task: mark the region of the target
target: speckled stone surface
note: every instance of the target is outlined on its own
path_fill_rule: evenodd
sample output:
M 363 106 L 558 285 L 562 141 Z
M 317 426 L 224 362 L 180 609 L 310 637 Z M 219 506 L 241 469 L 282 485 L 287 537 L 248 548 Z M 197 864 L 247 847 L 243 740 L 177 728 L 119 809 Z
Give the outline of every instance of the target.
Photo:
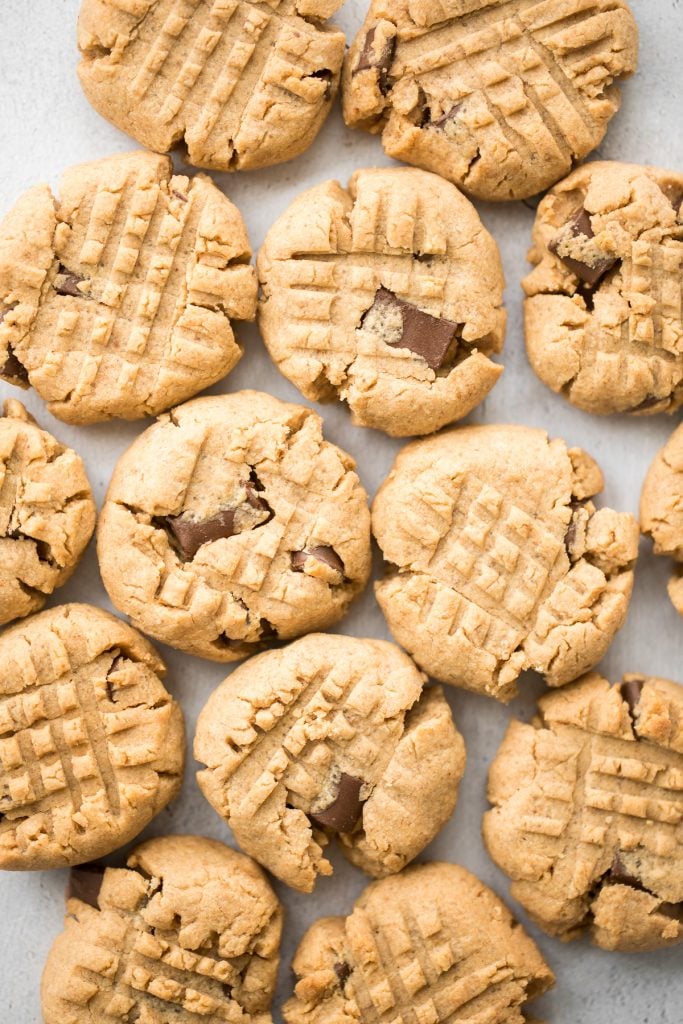
M 0 156 L 0 209 L 6 210 L 22 190 L 43 179 L 54 186 L 67 165 L 135 148 L 134 143 L 99 117 L 83 97 L 76 76 L 75 23 L 79 0 L 1 0 L 0 99 L 4 140 Z M 596 418 L 572 408 L 538 381 L 527 362 L 522 335 L 520 278 L 527 272 L 526 256 L 534 213 L 518 201 L 502 207 L 476 203 L 483 220 L 501 247 L 507 279 L 508 330 L 502 379 L 467 422 L 515 422 L 538 426 L 592 453 L 606 474 L 605 504 L 637 514 L 640 488 L 650 462 L 679 419 Z M 552 1024 L 680 1024 L 683 995 L 680 948 L 646 955 L 607 954 L 580 942 L 564 945 L 529 927 L 557 976 L 557 988 L 533 1005 L 533 1015 Z M 598 156 L 683 169 L 683 136 L 680 132 L 680 82 L 683 47 L 683 5 L 680 0 L 631 0 L 641 31 L 640 71 L 623 88 L 623 107 L 612 123 Z M 65 871 L 0 875 L 0 956 L 3 984 L 0 1020 L 17 1024 L 39 1022 L 39 979 L 46 953 L 62 926 Z M 463 863 L 507 900 L 508 882 L 487 856 L 480 837 L 487 769 L 511 717 L 529 717 L 542 684 L 531 676 L 522 688 L 525 696 L 506 708 L 486 699 L 449 688 L 448 699 L 468 747 L 468 763 L 455 816 L 420 859 L 436 858 Z M 345 129 L 337 106 L 310 152 L 292 163 L 264 171 L 214 176 L 244 215 L 254 249 L 260 245 L 269 226 L 302 190 L 333 176 L 345 183 L 356 168 L 388 164 L 377 138 Z M 629 619 L 599 668 L 610 679 L 631 671 L 683 680 L 683 624 L 667 597 L 668 560 L 652 556 L 650 541 L 643 541 Z M 314 895 L 302 895 L 275 885 L 286 906 L 285 942 L 274 1019 L 280 1024 L 279 1006 L 291 993 L 289 962 L 303 931 L 320 915 L 347 914 L 367 880 L 333 850 L 334 877 L 321 879 Z M 52 419 L 37 396 L 1 383 L 0 398 L 21 397 L 42 425 L 83 456 L 99 506 L 116 459 L 144 427 L 141 423 L 72 427 Z M 353 427 L 343 406 L 321 407 L 327 437 L 357 458 L 362 482 L 372 494 L 386 474 L 400 444 L 373 431 Z M 182 702 L 191 742 L 197 714 L 227 668 L 160 647 L 169 668 L 167 687 Z M 193 831 L 231 842 L 230 832 L 198 792 L 191 758 L 182 794 L 143 835 Z M 239 326 L 247 351 L 236 370 L 210 393 L 255 386 L 289 401 L 301 402 L 298 392 L 273 367 L 254 326 Z M 92 545 L 71 581 L 47 602 L 82 600 L 108 608 Z M 360 636 L 389 637 L 370 587 L 337 630 Z M 363 19 L 366 0 L 348 0 L 336 19 L 351 39 Z

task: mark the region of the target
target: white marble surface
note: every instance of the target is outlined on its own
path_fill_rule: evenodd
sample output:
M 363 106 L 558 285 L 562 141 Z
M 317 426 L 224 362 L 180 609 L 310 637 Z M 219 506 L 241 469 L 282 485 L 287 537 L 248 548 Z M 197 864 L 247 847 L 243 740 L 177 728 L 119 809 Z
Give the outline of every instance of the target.
M 79 0 L 0 0 L 0 109 L 3 122 L 0 155 L 0 209 L 4 212 L 24 188 L 44 179 L 55 185 L 64 166 L 134 148 L 129 139 L 99 117 L 82 96 L 76 75 L 75 28 Z M 524 357 L 519 279 L 525 272 L 532 213 L 519 202 L 505 206 L 480 206 L 482 216 L 501 246 L 506 269 L 509 318 L 504 374 L 491 396 L 470 419 L 476 422 L 517 422 L 540 426 L 590 451 L 601 462 L 606 478 L 605 500 L 616 508 L 636 512 L 641 483 L 649 463 L 675 424 L 669 419 L 597 419 L 573 409 L 537 381 Z M 557 974 L 557 988 L 535 1005 L 534 1013 L 554 1024 L 680 1024 L 683 1020 L 683 949 L 639 956 L 602 953 L 582 941 L 565 946 L 530 928 Z M 641 70 L 624 88 L 623 106 L 601 148 L 601 156 L 683 169 L 681 109 L 683 48 L 683 3 L 679 0 L 631 0 L 642 35 Z M 40 1021 L 39 982 L 44 957 L 61 927 L 65 871 L 0 875 L 0 1024 L 33 1024 Z M 509 708 L 451 689 L 449 699 L 468 748 L 468 767 L 455 817 L 423 856 L 461 862 L 505 896 L 508 882 L 489 860 L 480 839 L 480 821 L 485 808 L 485 774 L 511 714 L 529 714 L 541 682 L 533 677 L 523 679 L 523 696 Z M 271 170 L 215 178 L 244 213 L 254 249 L 260 244 L 268 227 L 299 191 L 330 176 L 345 181 L 355 168 L 387 163 L 377 139 L 345 129 L 336 106 L 315 146 L 298 161 Z M 667 563 L 653 558 L 649 544 L 643 542 L 630 618 L 601 667 L 614 678 L 629 670 L 683 679 L 683 625 L 666 596 Z M 288 911 L 276 1011 L 291 990 L 290 959 L 303 930 L 316 916 L 347 912 L 366 881 L 360 873 L 335 856 L 335 877 L 321 880 L 314 896 L 301 896 L 277 886 Z M 51 418 L 36 395 L 24 399 L 40 422 L 83 455 L 100 504 L 115 460 L 142 428 L 140 423 L 71 428 Z M 365 485 L 372 493 L 386 474 L 398 445 L 373 432 L 352 427 L 343 407 L 324 407 L 327 436 L 355 455 Z M 194 781 L 194 763 L 190 752 L 182 797 L 156 819 L 147 833 L 199 832 L 231 842 L 230 833 L 205 802 Z M 184 706 L 190 740 L 198 711 L 226 669 L 166 649 L 170 688 Z M 236 371 L 214 392 L 257 386 L 292 401 L 299 395 L 272 366 L 254 327 L 241 330 L 248 351 Z M 51 603 L 77 599 L 108 607 L 92 546 L 73 579 Z M 339 629 L 359 636 L 388 636 L 370 588 Z M 348 0 L 337 19 L 350 37 L 360 23 L 367 0 Z M 16 390 L 0 382 L 0 397 L 19 396 Z

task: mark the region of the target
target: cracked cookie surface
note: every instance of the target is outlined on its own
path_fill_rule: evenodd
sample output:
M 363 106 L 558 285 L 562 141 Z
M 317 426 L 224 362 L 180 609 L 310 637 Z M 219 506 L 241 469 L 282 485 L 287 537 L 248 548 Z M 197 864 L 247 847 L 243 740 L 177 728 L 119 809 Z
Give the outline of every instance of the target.
M 47 869 L 81 863 L 107 854 L 132 839 L 179 792 L 184 764 L 184 729 L 181 709 L 163 686 L 164 664 L 149 643 L 130 627 L 99 608 L 75 603 L 42 612 L 10 628 L 0 636 L 0 869 Z
M 642 531 L 653 539 L 655 554 L 669 556 L 682 565 L 671 578 L 668 589 L 672 602 L 679 613 L 683 616 L 683 425 L 676 429 L 667 443 L 656 456 L 647 475 L 641 495 L 640 514 Z
M 502 307 L 504 278 L 497 245 L 483 226 L 473 206 L 450 183 L 423 171 L 393 168 L 356 171 L 346 189 L 331 180 L 302 193 L 269 231 L 257 261 L 262 293 L 258 322 L 270 353 L 279 369 L 311 401 L 345 400 L 357 424 L 377 428 L 395 437 L 429 433 L 468 414 L 489 393 L 503 369 L 489 358 L 503 349 L 505 313 Z
M 42 609 L 48 595 L 68 580 L 85 550 L 95 527 L 96 509 L 83 462 L 73 450 L 62 445 L 50 434 L 41 428 L 19 401 L 6 400 L 0 420 L 0 625 Z
M 164 415 L 135 441 L 118 461 L 99 521 L 97 549 L 103 581 L 114 604 L 145 632 L 181 650 L 225 663 L 255 652 L 263 644 L 329 626 L 345 613 L 351 600 L 365 587 L 370 571 L 370 532 L 367 499 L 350 456 L 323 439 L 321 417 L 302 406 L 286 404 L 261 392 L 245 391 L 224 396 L 199 398 Z
M 169 158 L 139 151 L 73 167 L 63 174 L 58 199 L 45 184 L 26 191 L 0 225 L 0 377 L 20 387 L 33 386 L 55 417 L 75 423 L 88 423 L 118 417 L 133 419 L 156 414 L 222 379 L 235 365 L 243 353 L 234 336 L 231 319 L 253 320 L 256 307 L 256 280 L 245 226 L 237 209 L 206 176 L 174 175 Z
M 78 71 L 85 94 L 97 111 L 144 146 L 164 153 L 184 142 L 190 164 L 221 170 L 237 170 L 269 166 L 298 156 L 309 147 L 327 117 L 337 91 L 345 45 L 344 33 L 324 24 L 341 4 L 341 0 L 134 0 L 82 0 L 77 37 L 82 58 Z
M 346 58 L 343 77 L 343 112 L 347 125 L 380 134 L 387 155 L 438 173 L 478 198 L 489 200 L 521 199 L 547 189 L 600 144 L 621 100 L 617 81 L 636 71 L 638 30 L 628 5 L 618 0 L 383 0 L 372 0 L 366 19 Z
M 522 282 L 526 293 L 525 312 L 526 345 L 531 366 L 544 383 L 580 408 L 593 414 L 627 413 L 645 415 L 675 411 L 683 405 L 683 212 L 683 175 L 674 172 L 614 162 L 595 162 L 580 168 L 559 184 L 543 199 L 538 209 L 529 258 L 536 268 Z
M 602 471 L 588 454 L 533 428 L 499 425 L 461 428 L 410 444 L 400 453 L 373 503 L 373 531 L 390 570 L 376 586 L 377 597 L 394 637 L 427 673 L 442 681 L 507 701 L 515 695 L 518 676 L 529 668 L 541 673 L 552 687 L 567 683 L 598 662 L 624 621 L 633 585 L 632 567 L 637 555 L 639 531 L 633 516 L 594 506 L 592 499 L 603 487 Z
M 465 763 L 464 744 L 440 689 L 423 689 L 426 678 L 405 654 L 388 642 L 314 633 L 278 651 L 265 652 L 240 666 L 212 693 L 199 718 L 194 747 L 195 758 L 207 767 L 196 776 L 204 795 L 230 826 L 240 846 L 283 881 L 302 891 L 312 891 L 318 875 L 331 875 L 333 866 L 324 857 L 324 846 L 336 835 L 345 854 L 355 865 L 377 878 L 398 872 L 430 842 L 453 812 Z
M 282 1007 L 285 1024 L 372 1024 L 380 1019 L 395 1022 L 429 1021 L 433 1024 L 481 1021 L 524 1024 L 523 1005 L 551 988 L 555 978 L 537 948 L 496 895 L 469 872 L 453 864 L 431 863 L 410 867 L 396 876 L 371 884 L 358 899 L 350 916 L 319 919 L 304 935 L 292 964 L 297 980 L 294 996 Z
M 493 860 L 512 878 L 511 895 L 521 903 L 542 929 L 567 940 L 588 929 L 593 941 L 606 950 L 644 951 L 683 941 L 683 687 L 665 680 L 631 675 L 614 686 L 594 672 L 562 691 L 542 696 L 534 723 L 512 722 L 490 769 L 488 795 L 495 808 L 484 817 L 484 838 Z
M 65 929 L 52 946 L 44 969 L 41 991 L 45 1024 L 81 1024 L 138 1021 L 142 1024 L 194 1024 L 198 1019 L 208 1024 L 273 1024 L 269 1009 L 276 980 L 283 912 L 263 873 L 252 861 L 221 843 L 204 837 L 171 835 L 146 841 L 132 852 L 124 869 L 89 865 L 72 871 L 67 899 Z

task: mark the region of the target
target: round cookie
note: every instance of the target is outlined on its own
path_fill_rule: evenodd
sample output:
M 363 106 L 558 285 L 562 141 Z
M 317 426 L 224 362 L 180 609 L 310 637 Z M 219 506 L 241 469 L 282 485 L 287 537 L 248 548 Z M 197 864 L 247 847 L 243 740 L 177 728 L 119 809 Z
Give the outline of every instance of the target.
M 579 168 L 544 197 L 538 208 L 529 258 L 536 268 L 524 279 L 526 345 L 531 366 L 544 383 L 579 408 L 594 414 L 625 413 L 644 415 L 676 411 L 683 403 L 683 324 L 681 310 L 683 267 L 683 174 L 616 162 L 595 162 Z
M 374 1024 L 377 1020 L 428 1022 L 434 1024 L 482 1021 L 523 1024 L 522 1006 L 552 987 L 555 978 L 537 948 L 496 895 L 465 869 L 445 862 L 414 865 L 397 876 L 372 883 L 358 899 L 350 916 L 318 919 L 303 936 L 292 965 L 298 981 L 294 996 L 282 1007 L 285 1024 Z
M 183 143 L 190 164 L 227 171 L 267 167 L 297 157 L 310 146 L 328 115 L 337 91 L 345 46 L 345 34 L 324 23 L 341 5 L 341 0 L 189 0 L 137 0 L 133 3 L 117 0 L 82 0 L 77 39 L 82 58 L 77 71 L 87 98 L 99 113 L 146 147 L 164 153 Z
M 497 245 L 482 224 L 474 207 L 448 182 L 419 170 L 387 168 L 356 171 L 346 190 L 333 180 L 302 193 L 269 231 L 257 261 L 262 294 L 258 319 L 267 347 L 278 368 L 312 401 L 346 400 L 355 423 L 379 429 L 395 437 L 429 433 L 468 414 L 491 390 L 503 369 L 489 358 L 502 350 L 505 328 L 502 267 Z
M 642 531 L 653 539 L 655 554 L 670 556 L 682 565 L 672 577 L 669 583 L 669 595 L 678 612 L 683 615 L 683 424 L 676 429 L 663 449 L 659 451 L 648 472 L 641 495 L 640 516 Z
M 632 13 L 624 0 L 506 0 L 469 0 L 465 3 L 440 0 L 372 0 L 366 19 L 346 57 L 343 79 L 343 112 L 347 125 L 380 134 L 387 155 L 438 173 L 476 197 L 487 200 L 521 199 L 547 189 L 600 144 L 621 100 L 617 81 L 634 73 L 637 64 L 638 32 Z
M 48 595 L 68 580 L 84 552 L 95 526 L 96 508 L 83 462 L 73 450 L 62 445 L 48 432 L 41 429 L 19 401 L 6 400 L 0 420 L 0 625 L 41 609 Z
M 197 781 L 206 798 L 231 827 L 240 846 L 283 881 L 301 891 L 312 892 L 317 876 L 332 874 L 332 867 L 322 850 L 332 836 L 338 836 L 347 859 L 377 878 L 398 872 L 434 838 L 454 810 L 465 765 L 465 749 L 441 689 L 422 689 L 426 679 L 405 654 L 388 642 L 314 633 L 280 650 L 263 653 L 242 665 L 213 692 L 199 717 L 194 747 L 195 758 L 208 767 L 197 774 Z
M 10 628 L 0 636 L 0 869 L 45 869 L 78 864 L 107 854 L 132 839 L 179 792 L 184 764 L 184 729 L 181 709 L 163 686 L 164 664 L 149 643 L 127 625 L 96 607 L 70 603 L 44 612 Z
M 683 942 L 683 687 L 665 680 L 628 675 L 616 686 L 593 672 L 561 692 L 543 695 L 533 724 L 512 721 L 489 772 L 489 801 L 495 806 L 484 818 L 484 837 L 491 857 L 512 879 L 511 894 L 543 929 L 566 940 L 588 931 L 593 941 L 606 950 L 643 951 Z
M 42 978 L 42 1006 L 45 1024 L 90 1024 L 94 1021 L 139 1021 L 144 1024 L 194 1024 L 198 1019 L 208 1024 L 270 1024 L 269 1010 L 277 975 L 283 910 L 261 871 L 252 861 L 218 842 L 198 836 L 175 835 L 152 839 L 138 846 L 128 858 L 126 868 L 103 868 L 93 864 L 72 872 L 66 905 L 65 928 L 50 950 Z
M 390 571 L 376 586 L 376 594 L 393 635 L 425 671 L 437 679 L 506 701 L 515 696 L 518 676 L 529 668 L 541 673 L 549 686 L 564 685 L 598 662 L 624 621 L 633 585 L 632 567 L 637 556 L 639 531 L 633 516 L 596 508 L 591 498 L 603 489 L 602 473 L 589 455 L 533 428 L 497 425 L 460 428 L 408 445 L 398 456 L 373 505 L 373 529 Z
M 228 395 L 196 399 L 159 418 L 119 459 L 99 521 L 97 546 L 103 582 L 114 604 L 148 634 L 183 651 L 222 662 L 234 661 L 258 650 L 260 645 L 327 627 L 340 618 L 368 580 L 371 561 L 368 501 L 350 456 L 323 439 L 321 417 L 305 407 L 289 405 L 261 392 L 245 391 Z
M 33 386 L 57 418 L 76 423 L 88 423 L 118 417 L 133 419 L 157 414 L 218 381 L 232 369 L 243 354 L 232 330 L 231 319 L 253 320 L 256 308 L 256 281 L 246 229 L 238 211 L 207 176 L 174 175 L 170 159 L 146 152 L 135 152 L 73 167 L 62 176 L 59 199 L 43 184 L 24 193 L 0 225 L 0 377 L 20 387 Z

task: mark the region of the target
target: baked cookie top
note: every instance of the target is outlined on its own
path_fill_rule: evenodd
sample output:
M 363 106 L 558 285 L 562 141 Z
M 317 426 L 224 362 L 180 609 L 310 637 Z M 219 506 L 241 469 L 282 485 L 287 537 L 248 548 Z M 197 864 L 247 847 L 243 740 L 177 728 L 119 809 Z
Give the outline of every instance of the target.
M 502 268 L 497 245 L 482 224 L 474 207 L 449 182 L 419 170 L 387 168 L 356 171 L 345 190 L 335 181 L 324 182 L 300 195 L 271 228 L 257 259 L 262 293 L 258 322 L 275 365 L 311 400 L 324 401 L 338 398 L 347 402 L 355 422 L 397 436 L 429 433 L 469 413 L 490 391 L 503 369 L 489 358 L 502 350 L 505 327 Z
M 183 712 L 163 686 L 164 664 L 150 644 L 129 626 L 98 608 L 80 604 L 68 604 L 38 614 L 6 630 L 0 638 L 0 869 L 46 869 L 77 864 L 105 855 L 132 839 L 179 792 L 185 760 Z
M 683 941 L 683 687 L 665 680 L 631 675 L 614 686 L 593 672 L 561 692 L 542 696 L 534 723 L 512 722 L 489 772 L 489 799 L 495 807 L 484 818 L 484 837 L 492 858 L 513 880 L 511 892 L 544 930 L 568 940 L 587 929 L 596 944 L 608 950 L 643 951 Z
M 544 383 L 580 408 L 595 414 L 628 413 L 643 415 L 676 411 L 683 403 L 683 323 L 682 319 L 683 273 L 683 175 L 655 168 L 611 162 L 594 162 L 579 168 L 544 197 L 538 209 L 529 258 L 536 268 L 524 279 L 527 352 L 533 369 Z
M 642 532 L 653 539 L 655 554 L 673 557 L 678 563 L 683 563 L 683 424 L 674 431 L 664 447 L 659 451 L 650 468 L 641 493 L 640 514 Z M 683 568 L 679 568 L 669 582 L 669 594 L 677 610 L 683 616 Z
M 352 862 L 376 878 L 399 871 L 433 839 L 453 811 L 465 763 L 464 743 L 453 722 L 441 689 L 422 689 L 426 678 L 395 645 L 382 641 L 313 633 L 280 650 L 266 652 L 241 665 L 212 693 L 199 718 L 194 746 L 195 759 L 208 766 L 196 775 L 202 792 L 230 826 L 239 845 L 284 882 L 302 891 L 311 891 L 319 874 L 330 875 L 333 869 L 322 850 L 333 835 L 341 840 L 343 852 Z
M 86 96 L 98 112 L 151 150 L 167 152 L 183 142 L 190 164 L 228 171 L 270 166 L 300 155 L 312 143 L 331 108 L 338 86 L 345 45 L 344 33 L 324 24 L 341 4 L 339 0 L 151 0 L 82 0 L 77 37 L 82 57 L 78 72 Z
M 89 1024 L 93 1021 L 139 1021 L 148 1024 L 194 1024 L 198 1019 L 208 1024 L 271 1024 L 270 1007 L 278 966 L 283 910 L 261 871 L 253 862 L 219 842 L 200 837 L 171 835 L 146 841 L 132 852 L 124 869 L 89 865 L 72 871 L 66 907 L 65 929 L 52 946 L 42 978 L 42 1005 L 45 1024 Z
M 620 0 L 450 0 L 372 0 L 365 22 L 346 57 L 343 79 L 343 108 L 346 124 L 381 134 L 386 154 L 438 173 L 478 198 L 492 200 L 520 199 L 547 189 L 600 143 L 621 101 L 617 81 L 634 73 L 637 63 L 638 31 L 629 6 Z
M 503 1024 L 523 1024 L 522 1006 L 554 985 L 554 976 L 535 945 L 493 892 L 463 868 L 445 862 L 412 866 L 397 876 L 371 884 L 360 897 L 349 916 L 320 919 L 305 934 L 292 963 L 297 981 L 294 996 L 282 1007 L 285 1024 L 370 1024 L 380 1019 L 395 1021 L 428 1021 L 433 1024 L 496 1020 Z
M 247 391 L 194 400 L 163 416 L 134 442 L 118 461 L 100 518 L 97 547 L 103 581 L 114 604 L 147 633 L 179 649 L 217 661 L 232 662 L 258 650 L 260 645 L 329 626 L 344 614 L 351 600 L 365 587 L 370 571 L 370 531 L 367 499 L 350 456 L 323 439 L 321 417 L 305 407 L 286 404 L 261 392 Z
M 639 532 L 634 517 L 596 506 L 591 499 L 604 487 L 602 473 L 588 453 L 550 438 L 541 430 L 518 426 L 491 425 L 456 429 L 410 444 L 399 454 L 373 505 L 373 531 L 389 567 L 386 577 L 375 585 L 377 597 L 394 637 L 430 676 L 507 702 L 515 695 L 518 676 L 529 668 L 541 673 L 551 687 L 565 684 L 595 664 L 603 656 L 625 617 L 633 584 L 632 567 L 637 555 Z
M 232 369 L 243 353 L 233 334 L 231 319 L 254 319 L 256 303 L 256 282 L 246 230 L 239 212 L 207 176 L 174 175 L 169 158 L 139 151 L 73 167 L 63 175 L 58 199 L 45 184 L 26 191 L 0 225 L 0 377 L 21 387 L 33 386 L 56 417 L 80 424 L 116 417 L 133 419 L 155 414 L 215 383 Z
M 96 508 L 83 462 L 73 450 L 62 445 L 50 434 L 41 428 L 20 402 L 7 399 L 0 417 L 0 625 L 41 609 L 48 595 L 67 581 L 80 559 L 89 541 L 95 526 Z

